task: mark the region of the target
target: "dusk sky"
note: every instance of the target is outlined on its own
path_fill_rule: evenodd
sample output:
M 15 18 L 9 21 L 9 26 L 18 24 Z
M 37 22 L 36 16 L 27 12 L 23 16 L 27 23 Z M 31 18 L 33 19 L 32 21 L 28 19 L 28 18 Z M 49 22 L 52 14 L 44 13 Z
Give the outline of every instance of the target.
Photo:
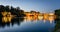
M 0 5 L 5 5 L 6 6 L 7 5 L 15 7 L 19 7 L 24 10 L 27 11 L 36 10 L 34 11 L 45 12 L 52 12 L 57 9 L 60 9 L 60 0 L 0 0 Z

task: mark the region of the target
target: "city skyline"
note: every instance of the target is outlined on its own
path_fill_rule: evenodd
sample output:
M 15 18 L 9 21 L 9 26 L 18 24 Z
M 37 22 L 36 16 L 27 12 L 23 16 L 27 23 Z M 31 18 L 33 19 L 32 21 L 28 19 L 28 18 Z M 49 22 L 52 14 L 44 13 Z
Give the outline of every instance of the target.
M 45 12 L 55 12 L 53 11 L 60 8 L 60 3 L 59 5 L 60 1 L 59 3 L 60 0 L 0 0 L 0 5 L 5 5 L 6 6 L 7 5 L 15 7 L 19 7 L 23 10 L 28 11 L 35 10 L 33 11 Z

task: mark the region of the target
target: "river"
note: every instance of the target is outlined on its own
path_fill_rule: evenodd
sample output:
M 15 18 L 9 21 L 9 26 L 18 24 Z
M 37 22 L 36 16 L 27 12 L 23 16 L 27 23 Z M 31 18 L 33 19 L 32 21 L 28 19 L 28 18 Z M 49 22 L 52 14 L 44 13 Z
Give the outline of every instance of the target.
M 38 32 L 36 31 L 45 32 L 52 32 L 54 30 L 55 26 L 55 24 L 56 24 L 54 20 L 50 21 L 51 20 L 45 20 L 41 19 L 43 20 L 36 19 L 24 18 L 14 18 L 16 19 L 12 19 L 11 22 L 5 23 L 0 24 L 0 32 Z

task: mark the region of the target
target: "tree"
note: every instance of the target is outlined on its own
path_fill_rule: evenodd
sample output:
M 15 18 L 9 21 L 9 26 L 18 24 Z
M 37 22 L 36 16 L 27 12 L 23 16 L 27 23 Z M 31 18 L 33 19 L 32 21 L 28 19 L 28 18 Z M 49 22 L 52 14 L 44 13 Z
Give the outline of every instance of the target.
M 7 6 L 9 5 L 5 6 L 5 11 L 10 12 L 9 6 Z
M 60 9 L 56 9 L 58 10 L 55 10 L 55 14 L 59 16 L 60 16 Z
M 56 25 L 55 26 L 54 32 L 60 32 L 60 9 L 56 9 L 58 10 L 55 10 L 56 19 L 55 20 Z

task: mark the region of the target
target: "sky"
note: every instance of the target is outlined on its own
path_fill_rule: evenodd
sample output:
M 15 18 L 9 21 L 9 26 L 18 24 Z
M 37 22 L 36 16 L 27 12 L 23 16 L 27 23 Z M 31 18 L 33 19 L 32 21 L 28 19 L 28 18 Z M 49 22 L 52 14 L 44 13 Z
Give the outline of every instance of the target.
M 2 5 L 6 6 L 7 5 L 15 7 L 21 7 L 19 8 L 25 11 L 32 11 L 30 10 L 38 11 L 43 13 L 47 12 L 45 13 L 50 12 L 54 12 L 54 10 L 59 9 L 60 9 L 60 0 L 0 0 L 0 5 Z

